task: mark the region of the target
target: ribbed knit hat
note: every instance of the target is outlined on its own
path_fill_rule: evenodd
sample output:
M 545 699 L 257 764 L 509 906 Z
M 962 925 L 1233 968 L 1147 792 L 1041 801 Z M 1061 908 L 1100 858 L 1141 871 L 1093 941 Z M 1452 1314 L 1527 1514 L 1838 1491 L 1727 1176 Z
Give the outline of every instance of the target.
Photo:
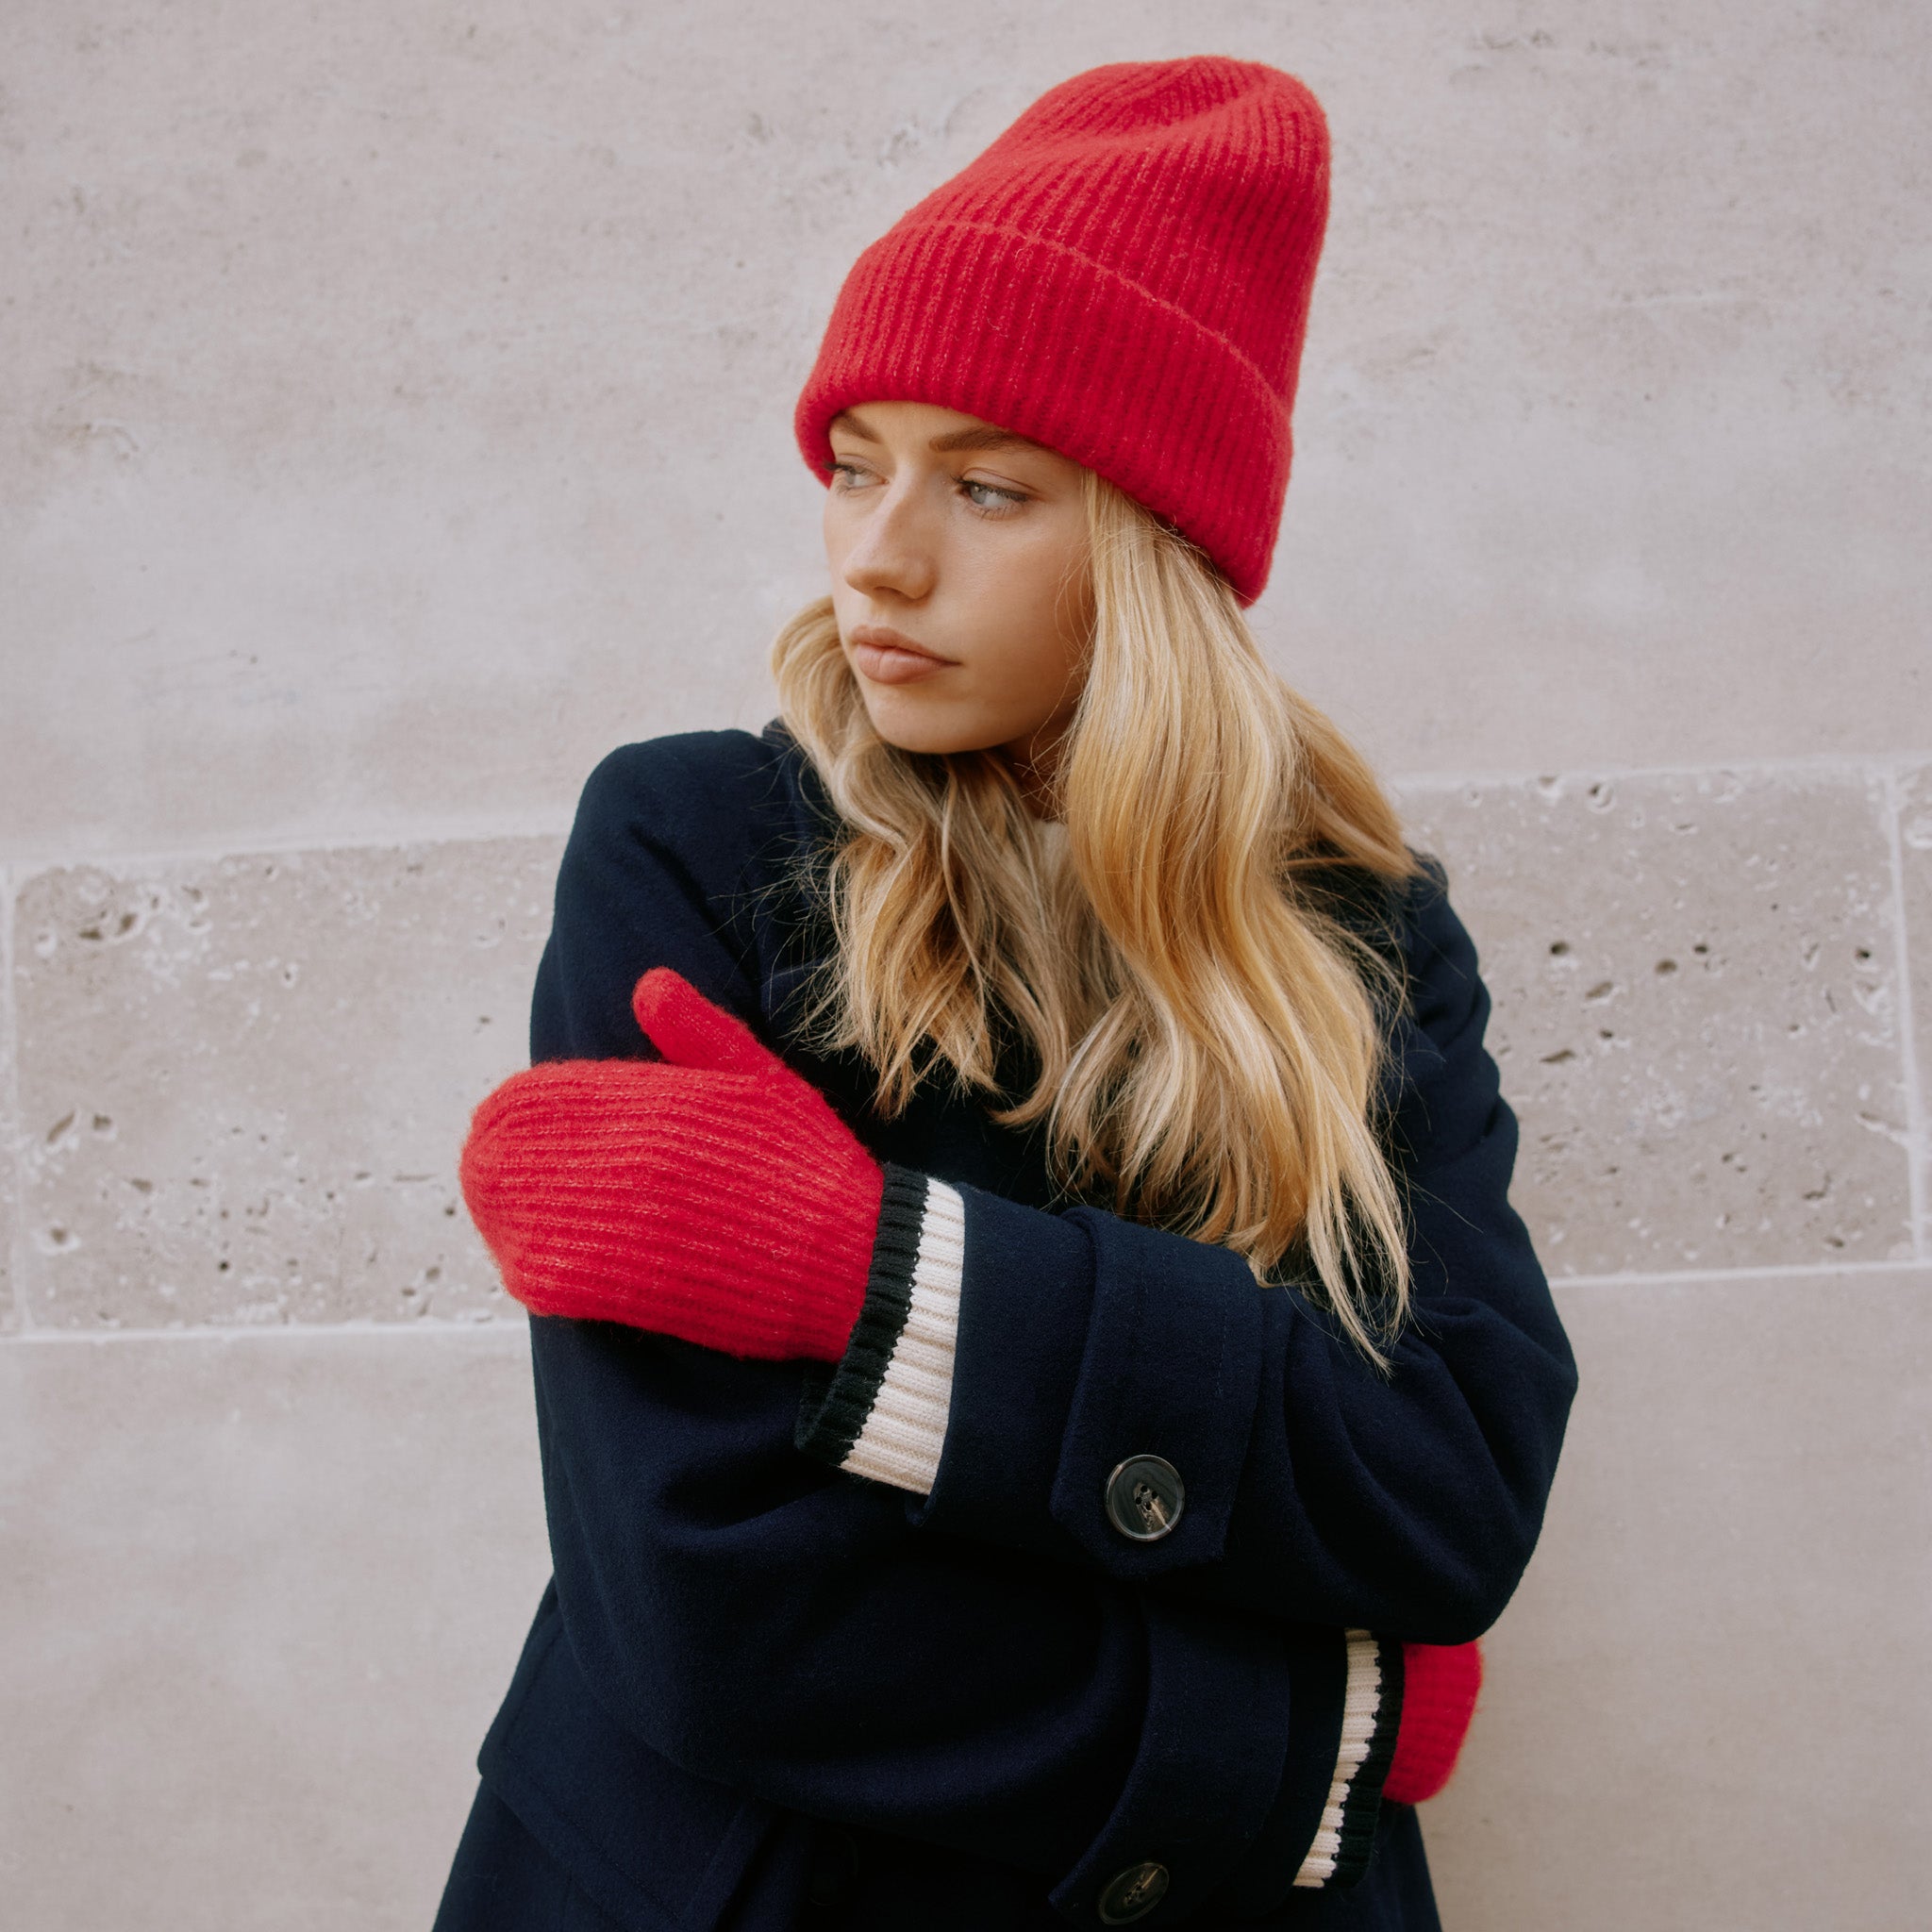
M 1266 585 L 1291 459 L 1291 420 L 1310 295 L 1328 209 L 1329 142 L 1322 108 L 1302 82 L 1266 63 L 1210 56 L 1095 66 L 1048 90 L 966 168 L 925 196 L 861 254 L 844 281 L 793 419 L 800 449 L 823 482 L 832 477 L 827 425 L 845 407 L 900 399 L 950 407 L 1028 437 L 1099 473 L 1197 542 L 1220 565 L 1244 606 Z

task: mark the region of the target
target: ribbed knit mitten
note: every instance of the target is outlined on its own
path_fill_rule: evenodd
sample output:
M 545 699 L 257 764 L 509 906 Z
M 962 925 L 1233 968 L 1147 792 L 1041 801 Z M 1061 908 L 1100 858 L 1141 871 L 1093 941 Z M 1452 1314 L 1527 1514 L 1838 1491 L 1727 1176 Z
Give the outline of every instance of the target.
M 1472 1720 L 1483 1672 L 1479 1644 L 1474 1641 L 1450 1647 L 1404 1642 L 1404 1692 L 1396 1742 L 1382 1794 L 1392 1801 L 1413 1806 L 1440 1793 L 1451 1776 Z
M 633 1012 L 663 1060 L 550 1060 L 510 1076 L 475 1108 L 458 1169 L 463 1197 L 510 1293 L 535 1312 L 624 1323 L 742 1357 L 838 1359 L 862 1307 L 883 1191 L 883 1171 L 819 1091 L 669 967 L 646 972 L 633 992 Z

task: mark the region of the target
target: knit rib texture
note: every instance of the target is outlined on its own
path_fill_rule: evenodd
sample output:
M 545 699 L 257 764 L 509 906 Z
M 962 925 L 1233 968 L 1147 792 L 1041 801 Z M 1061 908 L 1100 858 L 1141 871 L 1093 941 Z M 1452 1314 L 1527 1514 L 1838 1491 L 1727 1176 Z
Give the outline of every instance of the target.
M 512 1294 L 535 1312 L 626 1323 L 743 1357 L 840 1358 L 862 1305 L 883 1187 L 882 1172 L 816 1091 L 795 1076 L 725 1072 L 651 1061 L 562 1059 L 513 1074 L 476 1108 L 458 1170 L 464 1199 Z
M 839 1469 L 924 1495 L 936 1480 L 949 1420 L 966 1251 L 965 1204 L 958 1190 L 938 1179 L 889 1161 L 863 1309 L 839 1363 L 808 1367 L 794 1436 L 799 1450 Z
M 1330 150 L 1324 115 L 1312 93 L 1297 78 L 1263 62 L 1209 56 L 1096 66 L 1048 90 L 964 169 L 926 195 L 859 256 L 844 281 L 794 414 L 794 432 L 808 465 L 829 483 L 832 458 L 826 425 L 843 408 L 879 400 L 916 400 L 956 408 L 1027 436 L 1100 473 L 1208 552 L 1246 606 L 1265 588 L 1291 462 L 1291 417 L 1312 289 L 1328 210 Z
M 1449 1647 L 1407 1643 L 1402 1646 L 1405 1687 L 1400 1726 L 1383 1791 L 1390 1800 L 1414 1805 L 1437 1795 L 1450 1779 L 1472 1721 L 1482 1676 L 1480 1646 L 1474 1641 Z
M 1372 1855 L 1375 1821 L 1400 1724 L 1405 1723 L 1403 1647 L 1364 1629 L 1345 1630 L 1346 1679 L 1335 1772 L 1318 1827 L 1291 1885 L 1301 1889 L 1347 1888 L 1358 1883 Z
M 849 1472 L 922 1494 L 933 1488 L 948 1425 L 964 1266 L 965 1234 L 963 1201 L 958 1191 L 938 1178 L 927 1177 L 925 1204 L 910 1281 L 907 1316 L 861 1429 L 842 1466 Z

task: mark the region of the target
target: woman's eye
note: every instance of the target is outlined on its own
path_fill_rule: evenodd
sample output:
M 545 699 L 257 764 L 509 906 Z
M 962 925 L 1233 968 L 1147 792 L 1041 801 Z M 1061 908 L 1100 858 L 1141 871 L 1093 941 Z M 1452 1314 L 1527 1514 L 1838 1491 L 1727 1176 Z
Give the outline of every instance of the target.
M 977 512 L 987 516 L 998 516 L 1009 513 L 1026 500 L 1023 493 L 975 480 L 961 479 L 958 486 Z M 830 466 L 833 488 L 843 493 L 858 489 L 875 479 L 865 466 L 852 461 L 835 460 Z
M 1003 514 L 1018 506 L 1025 500 L 1022 494 L 974 480 L 962 479 L 961 487 L 976 508 L 993 514 Z M 974 492 L 983 492 L 994 500 L 991 503 L 981 502 Z

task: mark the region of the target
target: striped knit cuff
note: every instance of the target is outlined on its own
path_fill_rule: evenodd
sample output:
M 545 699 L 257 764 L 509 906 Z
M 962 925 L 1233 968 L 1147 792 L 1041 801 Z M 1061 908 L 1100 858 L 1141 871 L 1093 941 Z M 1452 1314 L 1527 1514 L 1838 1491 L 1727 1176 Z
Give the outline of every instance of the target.
M 887 1161 L 882 1203 L 864 1302 L 843 1357 L 836 1363 L 808 1362 L 794 1438 L 799 1450 L 844 1471 L 923 1494 L 931 1491 L 948 1422 L 964 1254 L 964 1203 L 958 1191 L 942 1182 Z
M 1383 1641 L 1365 1629 L 1345 1632 L 1347 1675 L 1338 1757 L 1319 1828 L 1291 1884 L 1301 1888 L 1347 1888 L 1360 1879 L 1369 1862 L 1382 1788 L 1394 1750 L 1403 1704 L 1403 1651 L 1399 1641 Z

